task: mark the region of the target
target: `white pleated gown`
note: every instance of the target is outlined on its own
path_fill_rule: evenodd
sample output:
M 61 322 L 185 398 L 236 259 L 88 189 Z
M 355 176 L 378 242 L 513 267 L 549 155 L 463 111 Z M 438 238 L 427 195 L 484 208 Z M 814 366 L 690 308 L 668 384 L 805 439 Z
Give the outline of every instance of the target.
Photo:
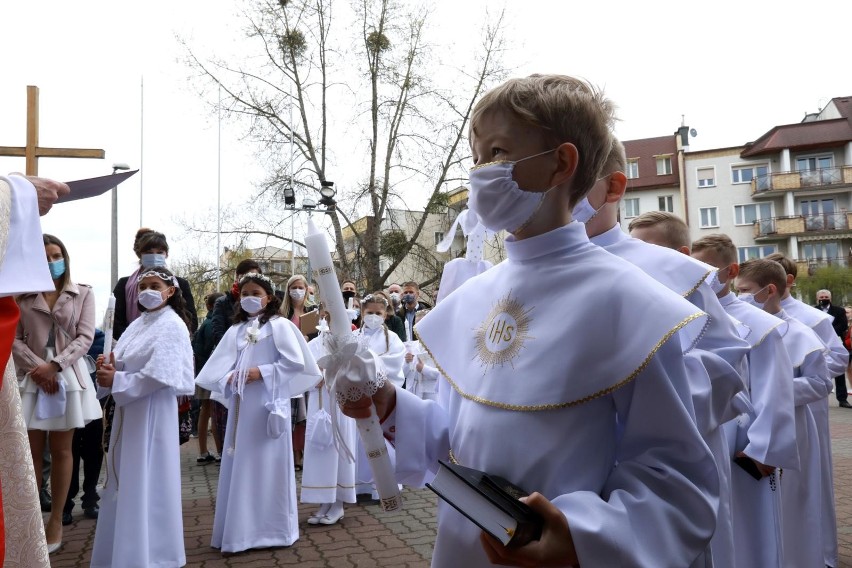
M 92 568 L 171 568 L 186 565 L 183 534 L 177 396 L 194 393 L 192 355 L 188 331 L 185 324 L 169 306 L 152 313 L 145 313 L 127 328 L 114 350 L 118 368 L 111 391 L 117 405 L 108 452 L 105 457 L 106 481 L 102 491 L 91 564 Z M 106 396 L 108 389 L 99 389 L 99 395 Z
M 304 379 L 312 376 L 313 385 L 320 380 L 320 374 L 301 334 L 293 324 L 284 318 L 276 317 L 260 328 L 259 339 L 252 352 L 250 366 L 259 368 L 264 380 L 246 384 L 242 397 L 234 394 L 226 380 L 235 367 L 239 352 L 246 348 L 246 322 L 231 327 L 221 341 L 196 380 L 198 386 L 223 393 L 230 401 L 217 494 L 211 546 L 226 552 L 236 552 L 256 548 L 291 546 L 299 537 L 296 485 L 290 429 L 278 438 L 268 436 L 267 425 L 270 414 L 265 405 L 275 398 L 285 401 L 280 406 L 288 425 L 290 418 L 289 399 L 310 387 Z

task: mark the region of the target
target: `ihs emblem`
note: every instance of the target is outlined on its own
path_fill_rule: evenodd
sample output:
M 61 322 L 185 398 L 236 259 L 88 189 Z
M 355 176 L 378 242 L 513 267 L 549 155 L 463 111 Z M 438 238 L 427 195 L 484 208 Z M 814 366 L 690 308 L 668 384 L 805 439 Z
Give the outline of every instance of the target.
M 498 301 L 485 320 L 475 331 L 476 350 L 478 358 L 486 371 L 490 368 L 509 363 L 518 356 L 526 341 L 533 338 L 529 336 L 530 314 L 532 308 L 525 310 L 521 301 L 511 298 L 511 291 L 506 297 Z

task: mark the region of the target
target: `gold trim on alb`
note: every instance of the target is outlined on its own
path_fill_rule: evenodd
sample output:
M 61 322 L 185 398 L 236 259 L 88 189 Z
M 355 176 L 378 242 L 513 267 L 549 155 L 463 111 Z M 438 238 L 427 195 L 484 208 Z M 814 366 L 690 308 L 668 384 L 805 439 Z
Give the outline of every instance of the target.
M 697 312 L 687 317 L 665 334 L 657 343 L 638 367 L 625 378 L 612 386 L 606 388 L 579 399 L 565 402 L 536 405 L 513 405 L 489 400 L 463 391 L 456 382 L 452 380 L 442 367 L 426 343 L 420 338 L 421 343 L 434 362 L 435 366 L 458 394 L 464 398 L 478 403 L 506 410 L 526 412 L 553 410 L 577 406 L 614 392 L 629 383 L 645 369 L 653 357 L 663 344 L 667 342 L 672 336 L 693 321 L 706 315 L 702 312 Z

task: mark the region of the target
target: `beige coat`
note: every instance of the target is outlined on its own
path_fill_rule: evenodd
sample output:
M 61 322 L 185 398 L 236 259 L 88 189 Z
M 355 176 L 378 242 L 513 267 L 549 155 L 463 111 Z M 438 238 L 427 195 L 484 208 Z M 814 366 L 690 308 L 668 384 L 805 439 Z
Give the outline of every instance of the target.
M 19 379 L 44 361 L 45 351 L 51 329 L 55 325 L 55 348 L 56 356 L 51 359 L 63 369 L 70 367 L 74 372 L 81 387 L 86 388 L 92 384 L 89 376 L 83 376 L 74 363 L 88 352 L 94 338 L 95 322 L 95 311 L 94 300 L 91 288 L 86 285 L 79 285 L 69 282 L 62 291 L 51 312 L 42 294 L 27 294 L 17 298 L 21 314 L 13 347 L 13 356 Z

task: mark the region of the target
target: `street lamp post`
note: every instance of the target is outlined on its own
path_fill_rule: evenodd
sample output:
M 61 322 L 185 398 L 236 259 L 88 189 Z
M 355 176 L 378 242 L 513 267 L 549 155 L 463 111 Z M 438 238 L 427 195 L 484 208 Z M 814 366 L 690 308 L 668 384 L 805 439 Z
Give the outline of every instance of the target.
M 112 206 L 111 225 L 111 286 L 114 286 L 118 279 L 118 259 L 117 226 L 118 211 L 117 196 L 117 185 L 111 189 Z M 113 163 L 113 175 L 118 171 L 130 170 L 130 167 L 125 163 Z
M 295 272 L 295 213 L 298 211 L 307 211 L 309 214 L 317 210 L 317 202 L 310 198 L 305 198 L 302 202 L 302 207 L 296 207 L 295 193 L 292 186 L 288 186 L 283 191 L 285 207 L 291 212 L 291 277 Z M 321 210 L 322 213 L 332 213 L 336 205 L 334 198 L 336 192 L 333 187 L 334 183 L 327 181 L 322 181 L 321 184 L 319 205 L 325 206 L 325 210 Z

